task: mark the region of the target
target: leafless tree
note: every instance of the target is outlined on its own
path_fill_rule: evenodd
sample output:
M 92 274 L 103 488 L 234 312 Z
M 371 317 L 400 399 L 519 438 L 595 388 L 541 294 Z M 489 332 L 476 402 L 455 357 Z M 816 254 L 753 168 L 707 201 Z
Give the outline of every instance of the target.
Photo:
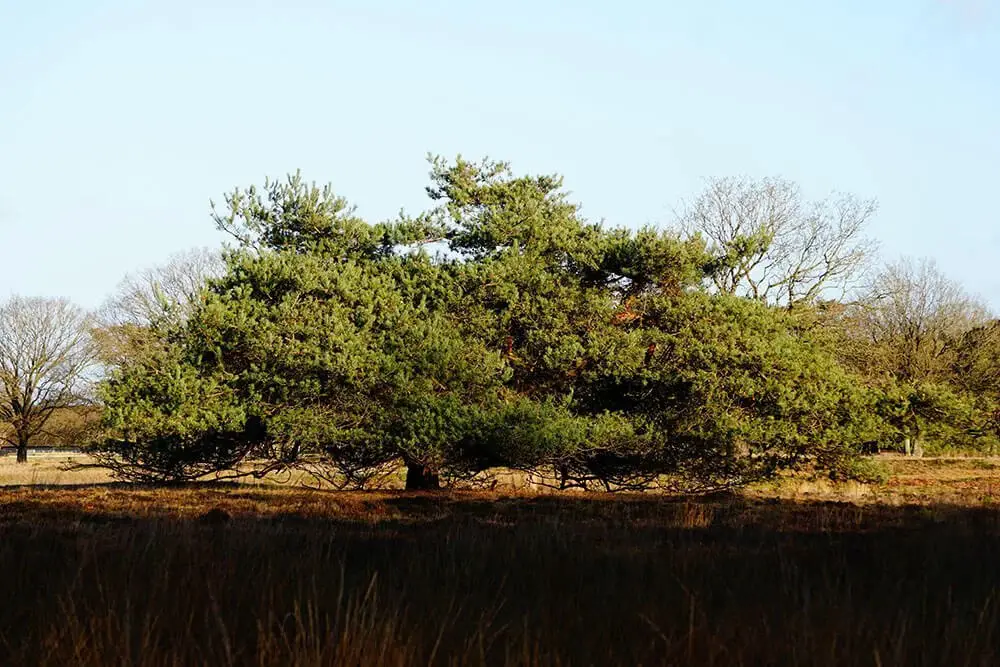
M 198 248 L 174 254 L 163 264 L 126 276 L 119 284 L 114 294 L 105 302 L 100 311 L 101 321 L 111 324 L 131 324 L 147 326 L 164 317 L 183 318 L 189 312 L 206 280 L 219 275 L 224 267 L 221 253 L 207 248 Z
M 100 355 L 105 362 L 122 362 L 124 357 L 135 351 L 153 335 L 152 327 L 184 321 L 198 301 L 198 297 L 207 280 L 222 273 L 224 262 L 220 252 L 203 247 L 173 254 L 165 263 L 127 276 L 120 282 L 115 292 L 98 311 L 95 336 L 99 343 Z
M 94 348 L 89 334 L 90 318 L 84 311 L 64 299 L 28 298 L 14 296 L 0 307 L 0 421 L 7 425 L 1 437 L 17 448 L 17 462 L 26 462 L 28 446 L 39 436 L 46 435 L 46 426 L 55 412 L 80 406 L 86 399 L 86 390 L 89 383 L 88 372 L 94 359 Z
M 777 178 L 753 179 L 732 177 L 711 180 L 708 186 L 680 216 L 681 228 L 690 235 L 701 234 L 716 257 L 713 277 L 714 287 L 722 292 L 741 295 L 774 304 L 787 305 L 802 301 L 814 301 L 831 290 L 841 290 L 841 295 L 857 285 L 876 249 L 875 242 L 864 235 L 864 227 L 877 209 L 877 202 L 841 194 L 816 202 L 805 202 L 797 184 Z
M 933 260 L 905 258 L 887 266 L 876 275 L 868 294 L 856 308 L 861 331 L 874 346 L 880 357 L 871 361 L 903 380 L 921 380 L 930 378 L 950 367 L 952 354 L 968 332 L 986 325 L 992 317 L 988 308 L 960 285 L 943 274 Z

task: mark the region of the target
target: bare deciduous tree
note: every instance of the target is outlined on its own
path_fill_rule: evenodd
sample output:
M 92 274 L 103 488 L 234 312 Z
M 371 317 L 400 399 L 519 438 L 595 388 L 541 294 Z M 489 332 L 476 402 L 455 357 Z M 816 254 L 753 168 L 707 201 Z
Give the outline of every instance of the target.
M 190 310 L 207 279 L 219 275 L 223 268 L 222 255 L 217 251 L 202 247 L 174 254 L 163 264 L 126 276 L 119 284 L 114 294 L 105 302 L 100 311 L 101 321 L 110 324 L 131 324 L 147 326 L 163 317 L 183 318 Z
M 721 292 L 740 295 L 774 304 L 788 305 L 801 301 L 814 301 L 828 290 L 846 291 L 856 286 L 876 248 L 874 241 L 864 235 L 864 226 L 878 208 L 875 200 L 862 200 L 850 195 L 839 195 L 817 202 L 805 202 L 797 185 L 782 179 L 723 178 L 710 181 L 708 187 L 680 216 L 681 228 L 690 235 L 701 234 L 716 257 L 713 275 L 714 286 Z
M 95 334 L 99 344 L 101 357 L 106 361 L 119 362 L 147 342 L 154 326 L 182 321 L 187 317 L 197 302 L 198 295 L 208 279 L 221 275 L 224 265 L 221 253 L 207 248 L 198 248 L 173 254 L 165 263 L 125 277 L 119 284 L 114 294 L 103 304 L 98 313 L 98 324 Z
M 933 260 L 905 258 L 887 266 L 876 276 L 869 294 L 857 308 L 860 329 L 880 353 L 877 365 L 903 380 L 925 380 L 948 370 L 952 361 L 950 357 L 967 333 L 988 323 L 992 317 L 989 309 L 957 283 L 942 273 Z
M 28 446 L 39 436 L 46 434 L 46 425 L 56 411 L 80 406 L 86 400 L 87 372 L 94 359 L 88 314 L 64 299 L 28 298 L 14 296 L 0 307 L 0 421 L 7 425 L 1 437 L 17 448 L 17 462 L 26 462 Z

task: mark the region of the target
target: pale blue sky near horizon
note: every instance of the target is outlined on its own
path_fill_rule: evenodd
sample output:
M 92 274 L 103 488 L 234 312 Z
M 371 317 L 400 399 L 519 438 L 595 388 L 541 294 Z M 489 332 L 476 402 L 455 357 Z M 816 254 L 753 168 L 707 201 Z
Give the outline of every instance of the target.
M 492 3 L 440 0 L 142 1 L 0 0 L 0 294 L 66 296 L 86 307 L 96 307 L 126 273 L 163 262 L 174 252 L 223 242 L 209 218 L 209 202 L 228 191 L 301 169 L 305 179 L 331 184 L 372 220 L 426 209 L 427 153 L 508 159 L 516 171 L 560 173 L 587 217 L 621 225 L 669 224 L 682 200 L 695 196 L 709 176 L 779 176 L 797 181 L 812 198 L 840 190 L 880 200 L 870 228 L 888 260 L 904 255 L 934 257 L 943 270 L 1000 311 L 1000 227 L 994 195 L 1000 176 L 1000 7 L 991 0 L 639 1 L 561 3 L 545 0 Z

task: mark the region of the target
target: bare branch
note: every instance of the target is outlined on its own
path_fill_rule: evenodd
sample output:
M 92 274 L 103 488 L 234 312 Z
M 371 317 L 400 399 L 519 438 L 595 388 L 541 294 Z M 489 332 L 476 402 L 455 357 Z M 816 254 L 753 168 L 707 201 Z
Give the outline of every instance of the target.
M 710 181 L 707 188 L 680 217 L 681 228 L 689 235 L 702 235 L 717 258 L 711 280 L 718 291 L 787 306 L 799 301 L 814 301 L 832 289 L 844 293 L 856 287 L 876 249 L 873 241 L 863 236 L 864 226 L 878 208 L 874 200 L 861 200 L 849 195 L 841 195 L 811 204 L 804 202 L 798 185 L 774 177 L 756 181 L 746 178 L 724 178 Z
M 154 328 L 175 324 L 186 320 L 197 305 L 207 281 L 222 274 L 225 265 L 221 253 L 204 248 L 198 248 L 172 255 L 165 264 L 125 276 L 116 291 L 97 312 L 94 334 L 102 361 L 120 364 L 130 355 L 156 339 Z
M 887 357 L 870 362 L 904 379 L 918 380 L 932 377 L 947 367 L 946 357 L 969 331 L 983 326 L 991 320 L 991 314 L 987 307 L 965 291 L 961 285 L 945 276 L 931 259 L 904 259 L 885 267 L 875 278 L 869 288 L 867 297 L 850 309 L 858 325 L 858 334 L 876 344 Z
M 185 317 L 197 302 L 200 294 L 208 279 L 220 276 L 224 267 L 222 256 L 219 252 L 204 247 L 173 254 L 166 263 L 127 276 L 122 280 L 113 296 L 106 301 L 98 313 L 101 324 L 148 326 L 165 317 L 174 319 Z

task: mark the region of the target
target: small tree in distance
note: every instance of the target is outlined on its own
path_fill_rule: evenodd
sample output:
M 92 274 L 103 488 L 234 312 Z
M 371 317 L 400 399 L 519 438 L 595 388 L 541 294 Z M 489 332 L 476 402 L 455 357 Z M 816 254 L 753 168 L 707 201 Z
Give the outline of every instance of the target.
M 17 463 L 26 463 L 28 446 L 40 436 L 49 434 L 46 428 L 56 411 L 78 407 L 86 401 L 87 373 L 94 360 L 94 349 L 89 332 L 90 318 L 85 312 L 65 299 L 29 298 L 14 296 L 0 307 L 0 423 L 7 424 L 0 437 L 17 448 Z

